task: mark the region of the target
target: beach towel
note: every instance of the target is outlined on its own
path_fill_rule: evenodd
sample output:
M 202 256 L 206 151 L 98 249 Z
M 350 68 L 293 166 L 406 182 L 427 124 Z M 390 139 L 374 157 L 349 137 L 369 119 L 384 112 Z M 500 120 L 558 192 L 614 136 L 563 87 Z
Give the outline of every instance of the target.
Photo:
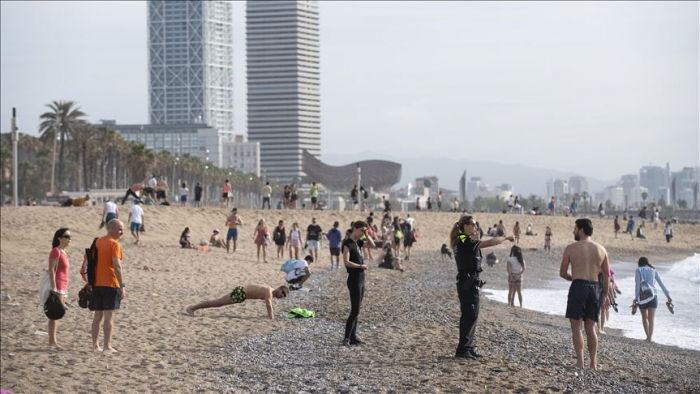
M 314 318 L 315 316 L 315 312 L 302 308 L 298 307 L 294 307 L 287 315 L 287 318 Z
M 51 293 L 51 282 L 50 277 L 48 271 L 44 271 L 44 273 L 40 281 L 39 292 L 39 299 L 42 305 L 46 302 L 49 297 Z

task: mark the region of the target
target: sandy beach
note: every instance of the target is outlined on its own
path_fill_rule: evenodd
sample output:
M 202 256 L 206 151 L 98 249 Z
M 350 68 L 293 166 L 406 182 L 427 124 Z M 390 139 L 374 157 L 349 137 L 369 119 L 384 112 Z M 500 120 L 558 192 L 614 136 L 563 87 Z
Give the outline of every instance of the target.
M 455 260 L 442 260 L 439 251 L 459 213 L 412 212 L 418 232 L 418 243 L 404 273 L 371 267 L 367 277 L 367 290 L 357 333 L 369 345 L 347 349 L 339 346 L 350 306 L 344 269 L 329 270 L 327 247 L 320 250 L 320 260 L 312 265 L 313 275 L 306 285 L 312 292 L 294 292 L 289 298 L 275 301 L 275 321 L 267 319 L 263 301 L 199 311 L 194 319 L 183 314 L 186 305 L 227 294 L 236 285 L 265 284 L 275 287 L 285 283 L 273 245 L 268 251 L 267 263 L 256 263 L 253 230 L 260 217 L 266 218 L 270 232 L 281 218 L 289 229 L 296 220 L 304 231 L 315 216 L 325 233 L 337 219 L 343 229 L 352 221 L 366 218 L 366 214 L 349 212 L 269 211 L 243 210 L 237 253 L 214 248 L 204 251 L 180 249 L 178 238 L 185 226 L 191 227 L 193 242 L 208 238 L 215 227 L 225 233 L 226 210 L 210 208 L 144 207 L 146 230 L 138 247 L 126 231 L 122 240 L 127 296 L 117 314 L 113 342 L 118 354 L 95 353 L 89 348 L 92 313 L 77 306 L 77 294 L 82 285 L 79 273 L 83 250 L 105 230 L 98 230 L 102 208 L 3 207 L 0 213 L 0 290 L 2 294 L 0 333 L 0 388 L 16 393 L 51 392 L 363 392 L 700 392 L 700 352 L 626 338 L 614 329 L 601 339 L 598 353 L 601 372 L 574 370 L 569 321 L 561 317 L 508 308 L 483 296 L 477 340 L 484 357 L 478 361 L 457 361 L 454 356 L 460 307 L 454 286 Z M 520 238 L 528 265 L 526 287 L 557 279 L 563 247 L 572 242 L 573 218 L 495 214 L 474 214 L 485 229 L 502 218 L 510 235 L 516 219 L 524 230 L 530 221 L 539 236 Z M 647 240 L 633 240 L 622 234 L 615 240 L 612 219 L 594 219 L 594 240 L 604 245 L 613 261 L 635 261 L 644 254 L 656 265 L 672 262 L 700 252 L 700 226 L 676 225 L 673 241 L 667 245 L 662 228 L 647 227 Z M 70 228 L 74 238 L 67 252 L 71 263 L 67 314 L 60 322 L 58 338 L 64 350 L 50 350 L 46 334 L 47 320 L 38 302 L 37 289 L 47 262 L 53 232 L 64 225 Z M 502 266 L 484 271 L 487 288 L 504 289 L 507 275 Z M 316 311 L 316 319 L 286 320 L 285 313 L 296 305 Z M 542 252 L 545 225 L 551 226 L 554 234 L 551 254 Z M 491 248 L 504 262 L 511 243 Z M 620 304 L 626 314 L 630 299 L 627 293 Z M 120 206 L 121 218 L 128 217 L 128 205 Z

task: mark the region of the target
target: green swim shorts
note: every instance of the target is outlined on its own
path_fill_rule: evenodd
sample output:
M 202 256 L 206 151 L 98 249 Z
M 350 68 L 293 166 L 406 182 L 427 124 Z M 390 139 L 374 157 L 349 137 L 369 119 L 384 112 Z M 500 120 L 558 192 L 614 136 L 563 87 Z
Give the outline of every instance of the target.
M 234 288 L 230 294 L 230 297 L 232 304 L 243 303 L 246 299 L 246 295 L 245 290 L 243 286 L 238 286 Z

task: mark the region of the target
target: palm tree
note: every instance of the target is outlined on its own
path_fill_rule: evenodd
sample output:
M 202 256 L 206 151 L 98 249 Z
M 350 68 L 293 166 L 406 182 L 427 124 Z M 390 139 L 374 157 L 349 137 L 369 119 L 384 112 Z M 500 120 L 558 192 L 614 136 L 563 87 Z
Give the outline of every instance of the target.
M 88 177 L 89 170 L 88 163 L 88 148 L 97 135 L 97 131 L 95 127 L 84 121 L 79 121 L 76 125 L 72 132 L 72 136 L 74 137 L 74 143 L 79 145 L 75 147 L 78 148 L 79 155 L 81 159 L 81 165 L 83 178 L 82 182 L 84 191 L 88 191 L 90 185 Z
M 59 190 L 63 181 L 64 153 L 64 146 L 66 134 L 71 134 L 80 122 L 84 121 L 82 118 L 86 116 L 73 101 L 64 101 L 54 101 L 47 105 L 52 111 L 46 112 L 40 116 L 41 123 L 39 129 L 43 139 L 46 141 L 53 139 L 53 166 L 55 169 L 57 132 L 60 132 L 60 145 L 58 177 Z M 52 186 L 55 177 L 52 169 Z M 51 194 L 55 191 L 51 189 Z

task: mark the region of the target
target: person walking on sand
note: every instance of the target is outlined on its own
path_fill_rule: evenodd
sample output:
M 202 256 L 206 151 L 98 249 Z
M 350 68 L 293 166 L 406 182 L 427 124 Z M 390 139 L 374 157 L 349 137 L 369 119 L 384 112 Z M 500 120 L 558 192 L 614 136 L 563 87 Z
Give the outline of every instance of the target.
M 516 223 L 513 229 L 513 235 L 515 242 L 516 245 L 519 245 L 519 243 L 521 232 L 520 226 L 518 221 L 516 221 Z
M 667 299 L 667 304 L 672 310 L 672 301 L 669 292 L 663 283 L 656 269 L 650 263 L 647 257 L 640 257 L 635 274 L 635 298 L 632 305 L 638 305 L 641 313 L 643 326 L 646 336 L 646 341 L 651 343 L 654 330 L 654 326 L 655 312 L 658 306 L 658 297 L 656 287 L 657 281 Z
M 667 243 L 671 243 L 670 242 L 673 236 L 673 227 L 671 221 L 667 221 L 664 232 L 666 239 Z
M 121 301 L 126 295 L 122 264 L 123 257 L 122 250 L 119 240 L 123 233 L 123 223 L 118 219 L 113 219 L 107 225 L 107 235 L 96 240 L 97 256 L 97 262 L 95 270 L 95 281 L 92 291 L 94 296 L 89 302 L 89 310 L 94 311 L 91 334 L 93 350 L 98 352 L 103 350 L 98 344 L 100 327 L 104 319 L 104 350 L 110 351 L 115 352 L 111 342 L 116 312 L 120 307 Z
M 59 298 L 61 303 L 65 305 L 65 300 L 67 293 L 69 278 L 69 260 L 65 251 L 71 242 L 71 234 L 68 228 L 63 227 L 57 230 L 54 234 L 52 242 L 52 249 L 49 255 L 48 264 L 48 270 L 51 286 L 51 291 Z M 49 346 L 60 348 L 57 340 L 58 320 L 49 319 L 48 328 Z
M 234 207 L 230 214 L 227 218 L 226 225 L 228 228 L 226 240 L 226 245 L 227 253 L 231 253 L 230 252 L 231 241 L 233 241 L 233 252 L 236 253 L 236 244 L 238 236 L 238 227 L 243 225 L 242 221 L 238 215 L 237 208 Z
M 437 209 L 438 212 L 441 212 L 442 200 L 442 191 L 440 190 L 436 199 Z
M 307 227 L 307 231 L 306 242 L 309 253 L 314 258 L 313 262 L 318 260 L 318 252 L 320 248 L 321 239 L 322 233 L 322 228 L 316 223 L 316 218 L 312 218 L 312 223 Z
M 270 201 L 272 190 L 272 189 L 269 182 L 266 182 L 265 187 L 264 185 L 261 191 L 261 192 L 263 200 L 262 201 L 262 209 L 266 209 L 265 208 L 266 203 L 269 211 L 271 208 Z
M 189 191 L 185 182 L 182 182 L 180 190 L 180 197 L 181 207 L 186 207 L 188 199 Z
M 226 179 L 224 184 L 222 188 L 222 207 L 228 209 L 230 205 L 230 198 L 232 194 L 231 187 L 231 186 L 228 179 Z
M 342 246 L 342 251 L 344 264 L 348 273 L 347 286 L 349 290 L 351 303 L 351 312 L 346 322 L 345 334 L 342 345 L 347 346 L 365 344 L 356 335 L 359 314 L 365 290 L 365 270 L 369 267 L 364 264 L 360 251 L 363 243 L 361 239 L 365 232 L 367 226 L 365 222 L 357 221 L 352 224 L 350 236 L 343 241 Z
M 576 367 L 584 368 L 584 358 L 582 325 L 586 333 L 588 350 L 590 359 L 589 368 L 597 371 L 597 349 L 598 339 L 596 333 L 595 326 L 598 320 L 601 303 L 599 295 L 608 293 L 610 281 L 610 270 L 608 254 L 604 247 L 590 239 L 593 233 L 593 227 L 590 219 L 584 218 L 576 220 L 573 232 L 575 242 L 567 246 L 564 251 L 560 268 L 560 277 L 572 282 L 569 291 L 565 317 L 570 320 L 573 344 L 577 360 Z M 599 289 L 598 278 L 598 272 L 603 272 L 603 289 Z M 602 300 L 603 307 L 607 306 L 608 298 Z M 571 265 L 571 275 L 567 272 Z
M 312 182 L 312 185 L 310 189 L 311 207 L 312 210 L 317 210 L 318 208 L 318 199 L 319 191 L 316 182 Z
M 260 263 L 260 253 L 262 249 L 264 263 L 267 263 L 266 256 L 266 249 L 269 242 L 269 235 L 267 227 L 263 218 L 261 218 L 258 223 L 254 231 L 253 238 L 255 244 L 257 248 L 257 262 Z
M 244 286 L 236 286 L 230 293 L 225 295 L 220 298 L 204 301 L 186 308 L 186 313 L 190 316 L 194 317 L 195 311 L 202 309 L 220 307 L 233 304 L 244 303 L 247 299 L 264 300 L 267 310 L 268 318 L 274 321 L 274 312 L 272 302 L 272 298 L 285 298 L 289 293 L 289 289 L 285 286 L 281 286 L 273 290 L 272 287 L 264 285 L 248 285 Z
M 621 227 L 619 221 L 619 215 L 616 215 L 614 219 L 614 230 L 615 238 L 617 239 L 619 231 L 620 231 Z
M 523 299 L 522 294 L 523 275 L 526 269 L 525 263 L 522 254 L 522 249 L 518 246 L 513 246 L 511 249 L 510 256 L 507 260 L 506 269 L 507 267 L 509 288 L 508 299 L 508 305 L 514 308 L 514 302 L 516 291 L 518 296 L 520 308 L 522 308 Z
M 292 185 L 291 183 L 290 189 L 289 189 L 291 202 L 290 203 L 290 208 L 296 210 L 297 208 L 298 193 L 298 189 L 297 185 L 293 183 Z
M 139 246 L 140 242 L 140 234 L 144 221 L 144 213 L 143 209 L 140 205 L 140 200 L 135 200 L 132 205 L 129 216 L 128 221 L 130 224 L 130 231 L 135 240 L 134 244 Z
M 118 206 L 108 198 L 104 203 L 102 224 L 99 228 L 102 228 L 102 225 L 107 223 L 111 220 L 118 217 Z
M 454 256 L 458 271 L 456 279 L 456 284 L 460 305 L 461 314 L 459 326 L 459 340 L 455 355 L 456 358 L 475 359 L 482 356 L 475 351 L 475 333 L 479 310 L 479 294 L 484 282 L 480 280 L 479 276 L 482 271 L 481 263 L 482 259 L 481 249 L 498 245 L 508 240 L 514 242 L 513 237 L 495 237 L 481 242 L 479 232 L 474 219 L 471 215 L 461 217 L 453 226 L 450 233 L 450 245 L 454 252 Z
M 431 198 L 429 195 L 426 200 L 426 210 L 432 212 L 432 203 Z
M 301 246 L 301 241 L 302 237 L 301 232 L 299 229 L 298 223 L 294 222 L 293 227 L 290 231 L 288 241 L 287 239 L 287 244 L 289 248 L 289 253 L 290 259 L 294 258 L 295 259 L 299 259 L 299 255 Z M 294 251 L 294 255 L 292 258 L 292 251 Z
M 548 225 L 546 228 L 545 235 L 545 239 L 544 250 L 548 252 L 548 253 L 551 252 L 551 245 L 553 234 L 551 229 Z
M 286 231 L 283 220 L 280 220 L 277 227 L 273 231 L 273 240 L 276 246 L 277 251 L 276 258 L 284 258 L 284 248 L 286 241 Z
M 329 246 L 331 264 L 330 268 L 333 269 L 333 265 L 334 259 L 336 264 L 334 268 L 339 269 L 339 258 L 340 254 L 343 235 L 339 228 L 339 222 L 335 221 L 333 224 L 333 228 L 327 233 L 327 238 Z
M 200 182 L 198 182 L 194 188 L 195 196 L 194 206 L 197 207 L 202 207 L 201 202 L 203 193 L 203 189 Z
M 635 225 L 636 223 L 633 216 L 631 216 L 628 222 L 626 232 L 630 234 L 632 240 L 634 240 L 635 235 L 634 230 Z

